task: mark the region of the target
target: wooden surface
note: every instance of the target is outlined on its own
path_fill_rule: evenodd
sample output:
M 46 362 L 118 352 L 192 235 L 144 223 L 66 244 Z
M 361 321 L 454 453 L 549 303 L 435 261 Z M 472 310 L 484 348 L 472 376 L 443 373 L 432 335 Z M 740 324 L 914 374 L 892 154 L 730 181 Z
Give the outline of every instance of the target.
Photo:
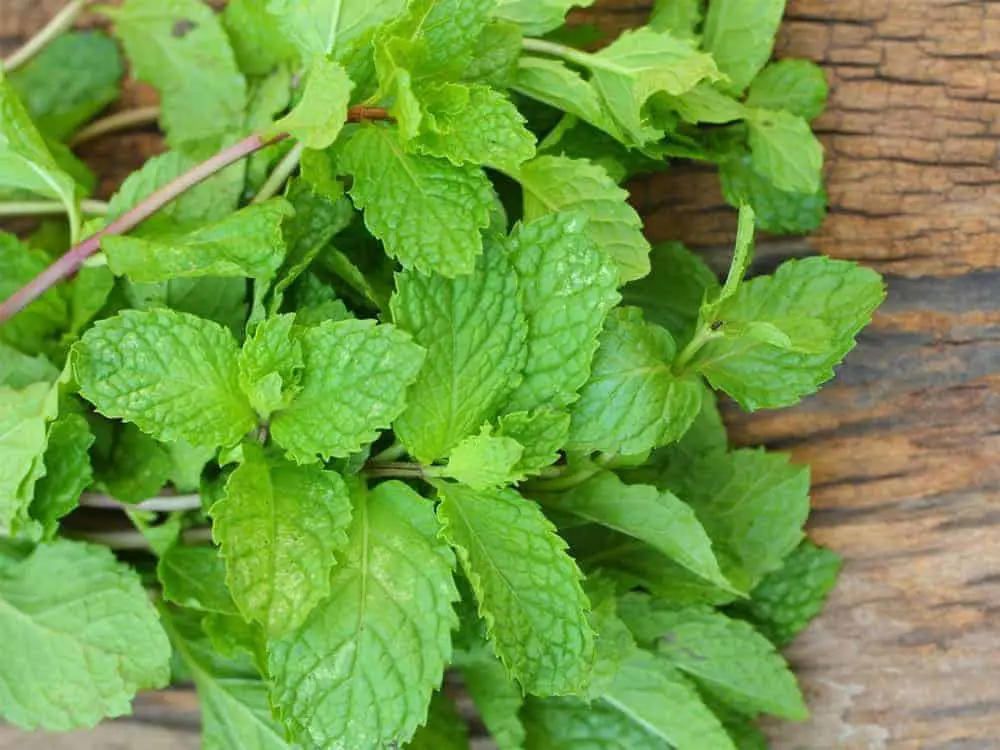
M 738 441 L 786 450 L 813 466 L 815 506 L 811 534 L 847 557 L 843 578 L 825 613 L 790 650 L 813 711 L 811 722 L 773 727 L 774 747 L 784 750 L 822 748 L 956 750 L 1000 749 L 1000 171 L 1000 4 L 990 0 L 791 0 L 778 54 L 809 57 L 825 65 L 832 88 L 831 110 L 819 123 L 829 155 L 831 215 L 821 231 L 807 241 L 765 243 L 760 263 L 767 268 L 785 257 L 817 252 L 868 262 L 888 277 L 889 300 L 834 384 L 796 409 L 748 416 L 730 412 Z M 723 204 L 711 172 L 680 168 L 634 188 L 651 239 L 679 238 L 702 248 L 725 244 L 732 237 L 733 211 Z M 84 738 L 33 740 L 0 729 L 0 748 L 195 748 L 194 709 L 188 696 L 174 692 L 141 700 L 137 718 L 109 725 Z M 97 144 L 84 154 L 109 176 L 104 191 L 157 146 L 147 135 L 133 135 L 123 142 Z M 62 0 L 0 0 L 0 44 L 9 47 L 59 7 Z M 642 21 L 649 3 L 610 0 L 591 18 L 610 29 Z

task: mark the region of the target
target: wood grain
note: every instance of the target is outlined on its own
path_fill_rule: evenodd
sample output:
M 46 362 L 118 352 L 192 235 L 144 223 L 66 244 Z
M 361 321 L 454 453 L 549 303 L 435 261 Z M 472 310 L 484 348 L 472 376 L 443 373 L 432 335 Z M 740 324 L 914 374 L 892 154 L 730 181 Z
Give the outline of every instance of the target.
M 765 244 L 757 267 L 768 270 L 783 258 L 818 252 L 867 262 L 887 275 L 890 298 L 831 387 L 792 410 L 748 415 L 728 410 L 736 440 L 786 450 L 813 467 L 815 506 L 811 534 L 847 557 L 844 575 L 825 613 L 789 651 L 805 687 L 814 716 L 808 723 L 768 727 L 778 750 L 822 749 L 981 750 L 1000 747 L 1000 384 L 1000 179 L 1000 4 L 990 0 L 791 0 L 778 55 L 810 57 L 825 65 L 831 85 L 831 110 L 818 122 L 828 151 L 831 217 L 809 240 Z M 710 251 L 731 240 L 734 213 L 722 202 L 715 177 L 708 170 L 678 168 L 662 176 L 636 183 L 632 191 L 651 239 L 677 238 Z M 0 748 L 155 747 L 163 736 L 176 748 L 196 747 L 191 696 L 171 692 L 141 699 L 136 717 L 60 743 L 0 731 Z M 97 143 L 83 154 L 109 178 L 101 185 L 105 196 L 136 163 L 159 148 L 156 139 L 139 133 L 123 140 Z M 0 44 L 7 47 L 45 21 L 62 0 L 0 0 Z M 611 31 L 643 20 L 651 3 L 612 0 L 578 16 Z M 129 101 L 149 101 L 150 91 L 132 88 Z

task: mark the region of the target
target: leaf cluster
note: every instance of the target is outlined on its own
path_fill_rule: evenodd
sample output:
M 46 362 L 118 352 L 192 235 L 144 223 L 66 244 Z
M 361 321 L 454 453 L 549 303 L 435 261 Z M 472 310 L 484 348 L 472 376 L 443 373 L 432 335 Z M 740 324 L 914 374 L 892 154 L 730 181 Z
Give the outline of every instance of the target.
M 69 32 L 0 82 L 0 204 L 39 196 L 65 205 L 66 221 L 48 222 L 26 239 L 0 233 L 0 301 L 31 282 L 67 245 L 135 214 L 216 152 L 255 135 L 263 148 L 179 195 L 126 235 L 110 230 L 71 282 L 51 288 L 0 328 L 0 633 L 19 649 L 0 658 L 0 714 L 20 727 L 65 730 L 126 713 L 136 690 L 193 681 L 202 702 L 205 748 L 462 748 L 468 731 L 442 684 L 446 669 L 458 676 L 501 750 L 600 747 L 725 749 L 763 746 L 753 722 L 761 714 L 801 720 L 807 709 L 779 651 L 820 610 L 840 560 L 804 539 L 810 475 L 785 454 L 730 447 L 717 404 L 717 392 L 749 410 L 791 406 L 829 380 L 885 294 L 877 273 L 825 257 L 787 261 L 772 274 L 748 278 L 755 229 L 802 233 L 823 219 L 822 149 L 810 128 L 827 95 L 822 73 L 809 62 L 769 62 L 784 0 L 659 1 L 649 22 L 590 52 L 568 45 L 567 0 L 233 0 L 218 14 L 199 0 L 129 0 L 105 10 L 114 34 Z M 739 231 L 725 281 L 678 242 L 650 248 L 621 181 L 680 158 L 718 164 L 727 199 L 739 208 Z M 95 180 L 65 144 L 116 97 L 127 59 L 132 75 L 156 88 L 168 150 L 127 178 L 99 217 L 83 222 L 80 202 Z M 93 505 L 123 509 L 145 553 L 113 555 L 124 533 L 92 531 Z

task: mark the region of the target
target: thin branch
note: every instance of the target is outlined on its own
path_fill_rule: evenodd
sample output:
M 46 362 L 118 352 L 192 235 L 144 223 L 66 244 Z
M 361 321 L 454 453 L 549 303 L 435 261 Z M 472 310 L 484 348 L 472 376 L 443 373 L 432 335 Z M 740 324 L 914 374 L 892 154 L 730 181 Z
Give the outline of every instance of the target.
M 53 40 L 71 27 L 89 0 L 72 0 L 37 33 L 20 48 L 3 61 L 3 70 L 8 73 L 27 63 L 47 46 Z
M 404 445 L 397 439 L 390 446 L 378 453 L 372 456 L 370 463 L 387 462 L 395 461 L 407 453 Z
M 17 201 L 13 202 L 0 202 L 0 217 L 58 216 L 66 214 L 67 210 L 63 203 L 56 201 Z M 109 206 L 106 202 L 95 200 L 84 200 L 80 202 L 81 213 L 92 216 L 102 216 L 107 214 Z
M 86 259 L 99 250 L 101 237 L 126 233 L 137 226 L 170 202 L 201 182 L 223 169 L 268 145 L 281 140 L 285 135 L 267 141 L 257 135 L 253 135 L 222 151 L 156 191 L 135 207 L 97 233 L 75 246 L 49 266 L 25 286 L 0 305 L 0 323 L 10 318 L 40 296 L 51 287 L 76 273 Z
M 419 463 L 399 462 L 384 462 L 370 461 L 365 464 L 363 472 L 367 476 L 373 478 L 409 478 L 424 479 L 429 475 L 427 469 Z
M 76 273 L 86 259 L 99 250 L 101 237 L 122 234 L 130 231 L 176 198 L 213 175 L 247 156 L 288 137 L 288 134 L 280 134 L 270 139 L 254 134 L 221 151 L 161 188 L 103 229 L 72 248 L 0 305 L 0 325 L 24 308 L 53 286 Z M 379 107 L 358 106 L 349 108 L 347 122 L 359 122 L 369 120 L 391 120 L 387 110 Z
M 70 538 L 102 545 L 114 550 L 145 550 L 150 549 L 150 545 L 141 532 L 134 530 L 108 531 L 91 531 L 67 530 L 63 533 Z M 181 532 L 181 541 L 185 544 L 212 544 L 211 527 L 192 527 Z
M 96 493 L 85 493 L 81 497 L 79 502 L 81 506 L 90 508 L 114 510 L 126 510 L 164 512 L 172 512 L 198 510 L 202 508 L 201 496 L 197 494 L 155 497 L 137 504 L 123 503 L 107 495 Z
M 74 147 L 108 134 L 114 133 L 135 128 L 158 124 L 160 109 L 157 105 L 118 112 L 93 122 L 79 131 L 69 140 L 68 145 Z
M 256 196 L 252 199 L 251 203 L 256 204 L 262 203 L 275 196 L 299 165 L 305 146 L 301 143 L 297 143 L 285 156 L 275 168 L 261 187 Z

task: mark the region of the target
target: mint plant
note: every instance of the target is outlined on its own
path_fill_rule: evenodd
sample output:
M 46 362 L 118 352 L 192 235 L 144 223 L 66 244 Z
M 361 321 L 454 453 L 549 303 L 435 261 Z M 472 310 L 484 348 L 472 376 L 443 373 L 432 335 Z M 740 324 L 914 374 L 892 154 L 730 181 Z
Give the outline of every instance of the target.
M 647 25 L 584 51 L 564 22 L 573 0 L 231 0 L 220 14 L 198 0 L 133 0 L 100 9 L 114 33 L 66 31 L 86 2 L 76 0 L 6 65 L 0 80 L 0 215 L 45 217 L 31 235 L 0 234 L 0 634 L 0 716 L 19 727 L 60 731 L 127 713 L 136 691 L 192 682 L 202 702 L 205 748 L 465 748 L 469 731 L 452 698 L 464 690 L 501 750 L 612 747 L 706 750 L 760 747 L 759 714 L 802 720 L 807 708 L 779 651 L 821 609 L 840 560 L 804 539 L 810 473 L 783 454 L 730 446 L 716 401 L 719 393 L 748 410 L 792 406 L 828 381 L 885 294 L 880 276 L 849 262 L 808 257 L 749 280 L 755 226 L 774 233 L 809 231 L 823 219 L 822 149 L 809 126 L 826 101 L 822 71 L 802 60 L 769 61 L 783 1 L 659 1 Z M 681 159 L 717 164 L 726 198 L 740 211 L 733 260 L 724 282 L 679 242 L 650 248 L 623 182 Z M 108 203 L 90 199 L 96 179 L 71 148 L 157 119 L 168 148 L 127 178 Z M 98 117 L 118 93 L 124 69 L 160 91 L 160 107 Z

